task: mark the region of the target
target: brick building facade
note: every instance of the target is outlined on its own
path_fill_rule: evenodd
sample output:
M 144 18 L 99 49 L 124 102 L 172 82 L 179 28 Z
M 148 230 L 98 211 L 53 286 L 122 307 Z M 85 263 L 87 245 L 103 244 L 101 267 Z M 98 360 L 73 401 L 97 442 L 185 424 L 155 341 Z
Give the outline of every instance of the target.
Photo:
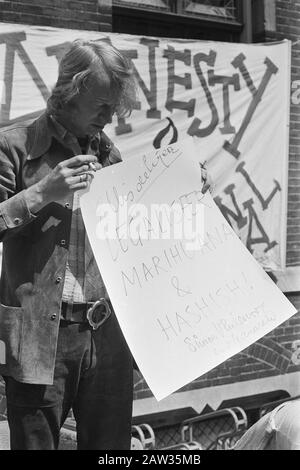
M 74 0 L 11 0 L 13 1 L 0 0 L 0 21 L 16 23 L 76 29 L 102 31 L 112 31 L 112 15 L 111 0 L 86 0 L 82 1 Z
M 290 138 L 287 241 L 287 272 L 283 277 L 279 277 L 279 285 L 299 311 L 300 309 L 300 0 L 241 0 L 244 6 L 244 14 L 240 23 L 232 24 L 232 27 L 220 23 L 215 30 L 216 40 L 259 42 L 280 40 L 285 38 L 292 40 L 292 86 L 290 120 Z M 299 313 L 256 343 L 182 389 L 175 399 L 165 401 L 160 409 L 169 409 L 186 402 L 201 410 L 208 401 L 206 395 L 211 394 L 213 389 L 217 389 L 225 396 L 236 397 L 248 395 L 255 395 L 276 388 L 288 389 L 294 394 L 297 386 L 286 378 L 300 371 L 300 315 Z M 130 15 L 130 11 L 120 7 L 120 2 L 109 0 L 43 0 L 43 2 L 36 0 L 0 0 L 0 22 L 18 23 L 99 31 L 128 32 L 129 23 L 126 19 L 126 15 Z M 136 374 L 135 394 L 136 402 L 135 413 L 141 414 L 156 407 L 151 393 L 142 377 Z M 203 18 L 198 19 L 202 26 L 200 39 L 214 39 L 209 33 L 210 29 Z M 188 19 L 184 18 L 178 25 L 179 35 L 186 37 Z M 226 393 L 224 387 L 231 384 L 237 384 Z M 247 393 L 247 386 L 242 386 L 242 382 L 253 383 Z M 135 10 L 131 11 L 138 16 L 147 13 Z M 190 18 L 191 26 L 195 25 L 195 18 Z M 252 18 L 246 17 L 252 9 Z M 265 378 L 265 388 L 260 381 Z M 153 32 L 149 25 L 149 35 Z M 137 30 L 132 30 L 133 34 L 138 34 Z M 165 35 L 166 28 L 160 34 Z M 166 16 L 161 14 L 165 21 Z
M 277 27 L 276 37 L 279 39 L 286 37 L 293 41 L 292 52 L 292 91 L 293 93 L 291 102 L 290 125 L 290 142 L 289 173 L 288 214 L 287 254 L 287 262 L 288 266 L 300 266 L 300 161 L 300 100 L 297 96 L 297 88 L 300 88 L 300 1 L 277 1 L 276 9 Z

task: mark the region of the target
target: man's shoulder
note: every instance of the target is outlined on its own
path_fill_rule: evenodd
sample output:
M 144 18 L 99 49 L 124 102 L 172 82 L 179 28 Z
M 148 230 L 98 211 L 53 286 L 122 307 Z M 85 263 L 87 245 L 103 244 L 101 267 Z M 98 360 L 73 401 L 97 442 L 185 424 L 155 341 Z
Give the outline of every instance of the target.
M 15 122 L 7 126 L 0 128 L 0 150 L 5 152 L 11 150 L 11 151 L 15 150 L 24 154 L 28 154 L 35 143 L 37 139 L 38 131 L 41 121 L 45 122 L 44 112 L 43 114 L 29 119 Z
M 31 128 L 33 128 L 37 118 L 33 119 L 32 117 L 31 119 L 19 121 L 19 120 L 12 123 L 4 126 L 0 128 L 0 138 L 4 138 L 4 137 L 9 139 L 13 138 L 17 135 L 25 134 L 29 132 Z
M 28 141 L 28 139 L 33 132 L 34 132 L 36 119 L 32 119 L 24 121 L 19 121 L 4 127 L 0 128 L 0 147 L 3 151 L 7 147 L 20 147 L 25 146 Z

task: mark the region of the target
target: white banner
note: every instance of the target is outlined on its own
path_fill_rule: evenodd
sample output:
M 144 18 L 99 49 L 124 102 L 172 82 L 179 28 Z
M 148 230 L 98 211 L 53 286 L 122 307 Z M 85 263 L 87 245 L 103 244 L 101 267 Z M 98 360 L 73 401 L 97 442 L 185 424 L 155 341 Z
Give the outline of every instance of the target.
M 266 269 L 281 269 L 285 267 L 286 240 L 286 212 L 290 78 L 290 44 L 286 41 L 273 45 L 253 45 L 185 40 L 177 40 L 59 29 L 1 23 L 0 28 L 0 82 L 2 90 L 0 126 L 38 114 L 44 109 L 46 101 L 57 78 L 58 61 L 70 41 L 80 37 L 102 41 L 110 41 L 132 59 L 139 87 L 139 99 L 131 117 L 125 120 L 115 118 L 107 132 L 120 149 L 125 160 L 190 136 L 194 138 L 200 161 L 206 160 L 208 168 L 215 182 L 214 197 L 223 214 L 251 253 Z
M 89 191 L 81 196 L 82 213 L 93 251 L 123 332 L 138 365 L 154 395 L 159 400 L 172 393 L 247 347 L 285 321 L 297 311 L 272 281 L 241 242 L 220 212 L 208 192 L 204 197 L 201 191 L 201 177 L 193 142 L 183 141 L 105 169 L 97 173 Z

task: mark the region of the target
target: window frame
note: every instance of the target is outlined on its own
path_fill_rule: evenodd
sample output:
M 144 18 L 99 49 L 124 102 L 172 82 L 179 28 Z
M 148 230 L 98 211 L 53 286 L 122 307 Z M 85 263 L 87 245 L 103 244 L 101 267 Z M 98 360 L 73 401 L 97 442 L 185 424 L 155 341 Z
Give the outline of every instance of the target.
M 169 12 L 147 8 L 126 5 L 127 6 L 112 3 L 112 16 L 113 32 L 123 33 L 119 28 L 116 28 L 116 18 L 129 17 L 137 22 L 141 21 L 154 22 L 161 25 L 163 33 L 163 24 L 169 24 L 178 25 L 179 27 L 188 28 L 189 26 L 205 30 L 214 28 L 219 31 L 230 32 L 241 39 L 244 27 L 244 18 L 242 5 L 244 0 L 241 2 L 237 2 L 238 10 L 238 20 L 220 17 L 212 15 L 195 15 L 195 16 Z M 139 34 L 134 32 L 133 32 L 130 34 Z M 198 39 L 196 37 L 192 39 Z
M 222 16 L 206 14 L 201 14 L 193 15 L 184 13 L 183 4 L 184 0 L 174 0 L 174 3 L 177 2 L 176 12 L 170 11 L 166 11 L 147 7 L 142 4 L 138 5 L 123 4 L 123 5 L 116 3 L 112 0 L 112 5 L 113 13 L 120 9 L 125 11 L 136 12 L 138 16 L 138 12 L 142 12 L 148 15 L 152 13 L 166 16 L 171 15 L 171 17 L 190 18 L 198 20 L 210 21 L 216 23 L 223 25 L 228 23 L 232 26 L 236 26 L 237 24 L 241 26 L 243 25 L 243 2 L 235 0 L 237 9 L 237 14 L 235 19 L 225 18 Z

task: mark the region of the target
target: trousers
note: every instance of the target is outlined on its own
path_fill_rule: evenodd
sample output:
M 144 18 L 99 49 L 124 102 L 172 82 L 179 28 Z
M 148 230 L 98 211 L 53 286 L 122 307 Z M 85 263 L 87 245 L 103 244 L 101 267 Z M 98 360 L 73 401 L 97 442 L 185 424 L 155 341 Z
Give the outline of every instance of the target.
M 60 429 L 72 408 L 76 422 L 78 450 L 124 450 L 130 448 L 133 389 L 133 378 L 132 357 L 114 314 L 113 313 L 98 330 L 94 331 L 86 324 L 77 324 L 60 321 L 53 385 L 41 385 L 21 383 L 11 377 L 5 376 L 7 404 L 7 415 L 10 432 L 11 450 L 54 450 L 58 448 Z

